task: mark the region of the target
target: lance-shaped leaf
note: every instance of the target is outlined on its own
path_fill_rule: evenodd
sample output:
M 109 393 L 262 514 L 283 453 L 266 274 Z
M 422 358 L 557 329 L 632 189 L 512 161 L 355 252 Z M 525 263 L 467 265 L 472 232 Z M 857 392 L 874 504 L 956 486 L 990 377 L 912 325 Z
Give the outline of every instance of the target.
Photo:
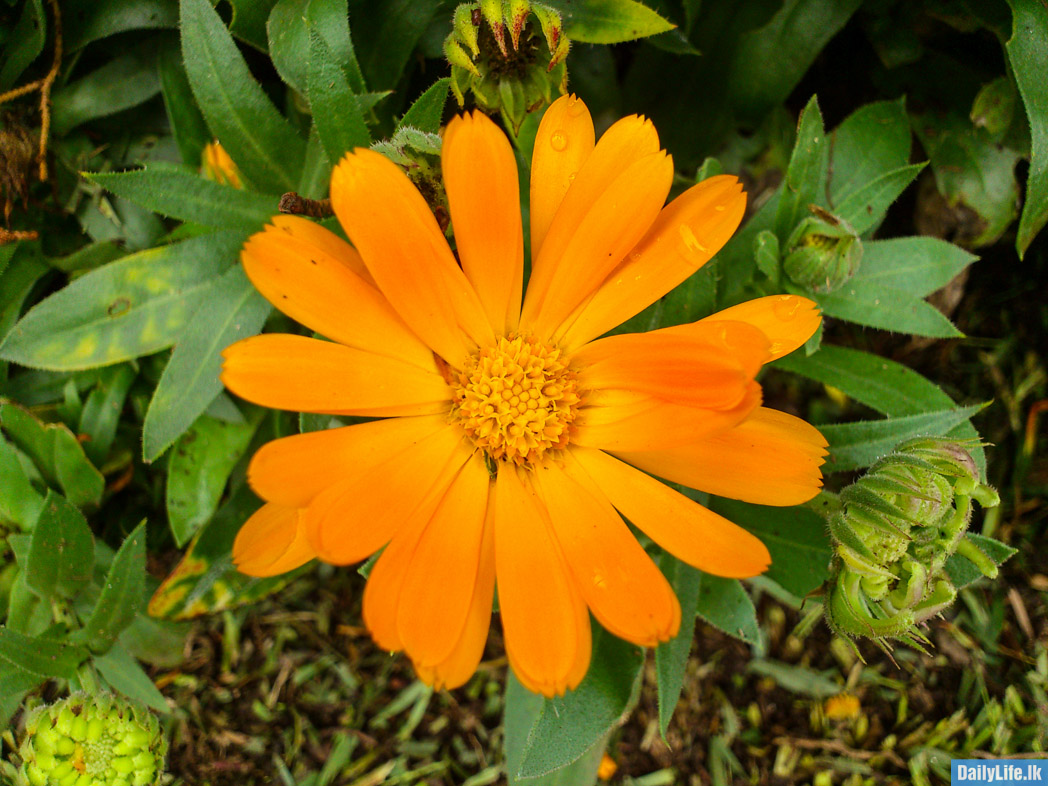
M 94 562 L 94 539 L 83 514 L 67 500 L 53 492 L 49 492 L 44 507 L 33 531 L 25 564 L 25 580 L 28 586 L 44 600 L 57 595 L 71 599 L 90 581 Z
M 259 194 L 209 180 L 181 167 L 158 163 L 154 163 L 144 169 L 115 173 L 86 173 L 86 177 L 118 195 L 163 215 L 208 226 L 251 231 L 260 230 L 266 221 L 278 212 L 279 196 Z
M 253 77 L 221 19 L 208 0 L 181 0 L 182 51 L 189 82 L 209 126 L 248 181 L 263 191 L 281 193 L 296 188 L 305 152 L 305 142 L 273 105 Z
M 635 0 L 544 0 L 545 4 L 557 9 L 562 15 L 565 33 L 571 40 L 594 44 L 608 44 L 624 42 L 659 34 L 673 29 L 674 25 L 644 4 Z
M 775 232 L 781 242 L 786 242 L 795 227 L 808 213 L 808 205 L 816 201 L 826 164 L 827 148 L 825 131 L 817 99 L 814 95 L 801 113 L 798 122 L 797 137 L 782 187 L 775 216 Z
M 28 636 L 17 632 L 7 626 L 0 626 L 0 663 L 6 663 L 18 670 L 26 672 L 39 678 L 59 678 L 68 679 L 72 677 L 80 663 L 87 657 L 87 653 L 83 648 L 47 637 L 39 636 Z
M 53 370 L 77 370 L 112 364 L 159 351 L 172 345 L 200 304 L 207 298 L 217 279 L 235 262 L 246 232 L 217 232 L 169 245 L 153 248 L 123 258 L 78 278 L 34 307 L 14 326 L 0 350 L 0 357 L 31 367 Z
M 364 118 L 363 108 L 351 89 L 344 73 L 335 58 L 334 54 L 322 36 L 315 30 L 309 30 L 309 63 L 307 79 L 309 102 L 320 138 L 330 161 L 339 161 L 345 153 L 357 147 L 368 147 L 372 140 Z
M 693 641 L 700 588 L 704 576 L 701 572 L 677 559 L 667 552 L 663 552 L 658 564 L 673 588 L 681 607 L 681 624 L 677 635 L 668 641 L 659 645 L 655 651 L 660 731 L 665 735 L 682 691 L 688 661 Z
M 86 644 L 95 653 L 105 653 L 115 643 L 119 635 L 132 621 L 144 604 L 145 598 L 145 556 L 146 526 L 144 520 L 122 543 L 112 561 L 98 600 L 83 627 L 71 637 L 78 643 Z

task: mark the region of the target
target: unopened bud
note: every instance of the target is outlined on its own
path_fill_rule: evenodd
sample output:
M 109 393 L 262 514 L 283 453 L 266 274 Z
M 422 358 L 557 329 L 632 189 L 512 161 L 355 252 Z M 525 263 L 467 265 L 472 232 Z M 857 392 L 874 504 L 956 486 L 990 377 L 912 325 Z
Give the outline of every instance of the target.
M 790 279 L 806 289 L 816 292 L 830 292 L 839 288 L 856 273 L 861 262 L 863 251 L 862 244 L 857 234 L 844 222 L 830 215 L 807 217 L 796 227 L 786 243 L 783 270 Z
M 239 171 L 236 165 L 219 142 L 215 140 L 206 144 L 202 153 L 201 173 L 204 177 L 213 181 L 239 189 L 243 187 Z
M 483 0 L 460 5 L 454 12 L 452 30 L 444 44 L 444 53 L 451 67 L 451 89 L 461 107 L 470 93 L 483 111 L 500 113 L 508 126 L 517 131 L 528 113 L 551 101 L 554 93 L 561 94 L 566 91 L 567 75 L 564 61 L 571 43 L 563 34 L 560 14 L 551 7 L 528 0 Z
M 971 499 L 997 505 L 996 491 L 982 483 L 969 450 L 973 442 L 940 438 L 916 438 L 899 445 L 895 451 L 874 463 L 866 475 L 840 492 L 840 508 L 829 520 L 835 556 L 825 609 L 828 622 L 835 631 L 846 636 L 876 638 L 884 647 L 884 639 L 896 638 L 919 648 L 928 641 L 915 626 L 945 610 L 956 599 L 956 591 L 945 569 L 947 559 L 955 553 L 968 558 L 985 576 L 996 576 L 996 564 L 964 536 L 971 518 Z

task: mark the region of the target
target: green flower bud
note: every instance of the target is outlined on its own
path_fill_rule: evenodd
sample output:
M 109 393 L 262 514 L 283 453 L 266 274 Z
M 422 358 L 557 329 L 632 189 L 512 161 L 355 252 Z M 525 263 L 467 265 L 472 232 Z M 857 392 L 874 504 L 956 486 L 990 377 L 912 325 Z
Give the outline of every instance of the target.
M 110 694 L 90 696 L 81 693 L 73 695 L 52 705 L 39 707 L 26 717 L 25 734 L 19 750 L 22 761 L 18 779 L 22 786 L 130 786 L 149 786 L 159 783 L 163 775 L 163 765 L 167 744 L 157 720 L 153 714 Z
M 561 16 L 554 8 L 528 0 L 481 0 L 458 6 L 454 12 L 452 31 L 444 42 L 444 53 L 451 67 L 451 88 L 460 105 L 464 105 L 466 94 L 472 94 L 477 105 L 484 111 L 500 113 L 508 126 L 518 130 L 527 114 L 550 101 L 553 93 L 565 93 L 567 84 L 566 57 L 571 44 L 563 33 Z
M 819 292 L 830 292 L 839 288 L 856 273 L 861 262 L 863 250 L 860 239 L 847 223 L 822 210 L 819 215 L 806 218 L 796 227 L 786 243 L 783 270 L 792 281 L 810 291 Z
M 868 473 L 839 494 L 840 508 L 829 520 L 835 555 L 825 612 L 830 626 L 845 637 L 873 637 L 884 647 L 886 638 L 898 639 L 919 648 L 928 642 L 916 626 L 947 609 L 957 596 L 945 568 L 947 559 L 955 553 L 968 558 L 985 576 L 996 576 L 996 565 L 964 536 L 972 514 L 972 498 L 989 507 L 999 502 L 996 491 L 981 482 L 969 450 L 973 442 L 938 438 L 916 438 L 899 445 L 894 452 L 872 464 Z

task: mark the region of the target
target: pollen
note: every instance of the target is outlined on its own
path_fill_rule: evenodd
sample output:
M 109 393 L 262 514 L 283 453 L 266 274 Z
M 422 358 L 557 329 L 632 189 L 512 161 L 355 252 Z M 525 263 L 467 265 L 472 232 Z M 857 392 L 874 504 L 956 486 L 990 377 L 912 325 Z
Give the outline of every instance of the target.
M 569 441 L 570 428 L 577 415 L 580 400 L 574 374 L 563 360 L 559 349 L 527 337 L 511 336 L 499 338 L 497 343 L 479 351 L 457 376 L 452 414 L 462 425 L 471 440 L 494 460 L 512 461 L 521 466 L 536 465 L 547 451 L 565 448 Z

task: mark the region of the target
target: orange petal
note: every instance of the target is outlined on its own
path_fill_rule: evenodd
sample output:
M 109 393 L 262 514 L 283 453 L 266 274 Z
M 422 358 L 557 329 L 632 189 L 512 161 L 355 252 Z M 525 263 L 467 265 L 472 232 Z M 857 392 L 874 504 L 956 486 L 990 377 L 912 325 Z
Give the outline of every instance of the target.
M 580 658 L 588 664 L 591 646 L 590 629 L 587 611 L 550 530 L 548 515 L 532 488 L 529 477 L 514 465 L 503 462 L 498 466 L 493 515 L 498 595 L 507 655 L 515 675 L 530 690 L 550 697 L 575 687 L 582 678 L 586 668 L 579 669 Z
M 771 560 L 768 550 L 760 540 L 745 530 L 647 475 L 601 451 L 575 448 L 572 454 L 619 512 L 662 547 L 683 561 L 709 574 L 735 578 L 747 578 L 765 572 Z
M 738 427 L 683 446 L 647 452 L 616 452 L 619 457 L 645 471 L 702 491 L 751 503 L 775 506 L 788 506 L 800 504 L 813 498 L 822 486 L 821 466 L 826 454 L 826 440 L 813 426 L 789 414 L 761 407 Z
M 745 196 L 736 178 L 729 176 L 718 176 L 704 181 L 688 190 L 663 209 L 646 234 L 629 254 L 624 262 L 606 278 L 592 298 L 554 334 L 554 338 L 568 350 L 581 346 L 640 312 L 685 280 L 716 254 L 738 227 L 745 211 Z
M 306 507 L 321 492 L 404 452 L 423 439 L 447 428 L 445 415 L 392 418 L 343 427 L 293 435 L 272 441 L 262 446 L 251 459 L 247 474 L 252 489 L 265 500 L 293 507 Z
M 238 396 L 267 407 L 296 411 L 367 416 L 386 416 L 431 414 L 445 410 L 452 391 L 439 375 L 396 359 L 308 337 L 282 334 L 263 334 L 239 341 L 224 350 L 223 383 Z
M 514 153 L 505 134 L 480 111 L 454 118 L 445 129 L 441 158 L 443 175 L 459 257 L 464 272 L 476 291 L 497 334 L 505 335 L 516 330 L 520 312 L 523 281 L 523 241 L 517 168 Z
M 401 593 L 413 555 L 432 517 L 455 479 L 457 472 L 469 458 L 468 454 L 463 458 L 443 467 L 437 482 L 430 487 L 428 493 L 415 495 L 415 500 L 421 499 L 412 512 L 401 504 L 395 493 L 383 498 L 389 506 L 399 506 L 392 513 L 396 534 L 383 551 L 371 570 L 363 597 L 363 618 L 374 640 L 383 650 L 394 651 L 405 649 L 399 633 L 398 621 Z M 375 510 L 382 511 L 381 505 L 377 505 Z M 369 526 L 366 520 L 362 527 Z M 375 499 L 380 503 L 383 499 Z
M 584 599 L 594 615 L 607 630 L 621 638 L 643 646 L 653 646 L 674 636 L 679 628 L 681 614 L 678 601 L 669 584 L 600 490 L 577 463 L 569 449 L 566 453 L 563 468 L 551 463 L 535 473 L 536 490 L 547 508 L 556 538 Z
M 490 505 L 482 539 L 480 559 L 474 591 L 464 629 L 449 657 L 437 665 L 430 667 L 414 664 L 419 678 L 439 689 L 453 689 L 466 683 L 475 672 L 483 655 L 491 620 L 495 581 L 494 526 Z M 490 499 L 493 498 L 493 487 L 490 483 Z
M 436 666 L 450 657 L 465 628 L 478 578 L 490 480 L 483 455 L 478 452 L 461 470 L 431 518 L 416 547 L 406 572 L 398 603 L 397 621 L 400 640 L 412 661 L 424 667 Z
M 243 524 L 235 539 L 233 547 L 233 561 L 239 571 L 251 576 L 264 577 L 282 574 L 299 567 L 315 557 L 301 526 L 301 510 L 270 503 L 262 506 Z
M 241 255 L 245 272 L 262 295 L 287 315 L 326 337 L 352 347 L 398 358 L 430 370 L 436 370 L 432 352 L 403 322 L 386 299 L 377 289 L 354 272 L 343 260 L 328 253 L 325 249 L 304 241 L 287 227 L 268 226 L 247 241 Z M 335 243 L 341 243 L 356 257 L 356 252 L 332 234 Z
M 695 407 L 726 409 L 737 407 L 747 396 L 750 384 L 767 357 L 768 339 L 758 330 L 742 322 L 719 322 L 692 326 L 686 333 L 672 328 L 641 334 L 620 334 L 592 342 L 576 352 L 570 365 L 578 371 L 579 386 L 584 390 L 620 389 L 647 394 L 665 401 Z
M 646 232 L 665 201 L 672 179 L 672 162 L 660 151 L 657 133 L 649 120 L 630 115 L 617 122 L 602 136 L 569 188 L 556 212 L 539 252 L 532 251 L 533 264 L 521 320 L 532 326 L 541 315 L 542 325 L 551 331 L 560 325 L 556 315 L 563 312 L 565 317 L 590 291 L 573 294 L 592 278 L 595 287 Z M 569 284 L 559 280 L 565 276 L 571 277 Z M 559 291 L 551 295 L 555 282 Z
M 414 440 L 408 434 L 398 434 L 389 447 L 379 447 L 380 459 L 343 476 L 342 480 L 318 494 L 306 510 L 304 525 L 312 546 L 320 559 L 335 564 L 351 564 L 366 558 L 384 545 L 400 531 L 431 494 L 443 494 L 471 453 L 463 443 L 461 430 L 456 426 L 447 425 L 428 434 L 420 430 Z
M 623 395 L 620 403 L 583 407 L 572 425 L 571 442 L 575 445 L 618 451 L 633 450 L 651 450 L 680 445 L 737 426 L 761 404 L 762 392 L 759 383 L 750 382 L 740 403 L 731 409 L 713 410 L 668 403 L 651 396 L 617 391 Z
M 531 174 L 530 199 L 531 258 L 537 259 L 551 223 L 566 193 L 593 149 L 595 136 L 592 120 L 586 105 L 574 95 L 565 95 L 553 102 L 542 117 L 535 140 Z
M 374 286 L 375 283 L 357 250 L 336 234 L 317 223 L 295 215 L 279 214 L 269 219 L 272 225 L 294 239 L 296 243 L 325 255 L 339 260 L 364 281 Z
M 821 322 L 821 315 L 817 305 L 809 299 L 794 295 L 774 295 L 745 302 L 718 312 L 699 321 L 703 323 L 728 320 L 747 323 L 761 330 L 771 342 L 769 362 L 787 354 L 802 346 L 815 333 Z
M 331 198 L 335 213 L 380 288 L 403 319 L 422 340 L 450 364 L 459 368 L 478 344 L 490 344 L 495 338 L 476 293 L 457 264 L 437 223 L 423 197 L 402 171 L 382 154 L 359 148 L 343 158 L 332 173 Z
M 645 234 L 663 206 L 673 178 L 673 163 L 666 153 L 659 151 L 633 162 L 593 202 L 590 209 L 574 228 L 564 244 L 559 243 L 559 222 L 555 222 L 539 261 L 543 269 L 555 268 L 557 272 L 542 296 L 540 284 L 524 313 L 539 336 L 550 336 L 576 308 L 596 290 L 601 283 Z M 552 256 L 559 248 L 560 258 L 545 260 L 546 255 Z

